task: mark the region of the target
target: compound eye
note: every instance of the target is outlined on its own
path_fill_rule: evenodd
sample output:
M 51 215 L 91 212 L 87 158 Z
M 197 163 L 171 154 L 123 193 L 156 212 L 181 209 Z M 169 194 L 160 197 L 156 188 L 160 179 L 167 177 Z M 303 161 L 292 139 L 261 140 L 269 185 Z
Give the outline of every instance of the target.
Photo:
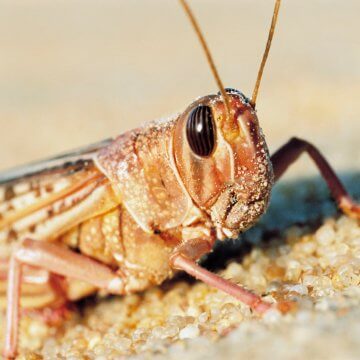
M 215 126 L 213 117 L 211 109 L 209 106 L 200 105 L 191 111 L 187 122 L 186 129 L 186 133 L 188 142 L 191 149 L 195 154 L 202 157 L 206 157 L 210 156 L 213 152 L 215 148 L 216 136 Z

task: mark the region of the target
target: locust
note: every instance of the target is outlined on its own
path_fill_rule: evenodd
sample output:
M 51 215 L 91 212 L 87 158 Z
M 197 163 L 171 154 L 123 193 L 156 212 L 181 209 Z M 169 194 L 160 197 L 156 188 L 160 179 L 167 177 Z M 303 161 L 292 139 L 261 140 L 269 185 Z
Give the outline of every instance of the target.
M 159 284 L 181 271 L 231 295 L 260 314 L 280 305 L 263 301 L 262 297 L 207 270 L 198 263 L 201 258 L 212 251 L 216 240 L 235 238 L 258 221 L 268 207 L 272 186 L 302 153 L 307 153 L 317 166 L 340 210 L 352 217 L 360 220 L 360 206 L 352 199 L 327 161 L 315 146 L 305 140 L 293 138 L 270 157 L 256 113 L 256 102 L 262 76 L 270 48 L 280 8 L 280 0 L 276 0 L 268 38 L 251 100 L 238 90 L 224 88 L 211 54 L 194 14 L 185 0 L 179 0 L 200 41 L 218 88 L 220 92 L 195 99 L 184 111 L 165 120 L 155 121 L 111 139 L 53 158 L 0 174 L 0 290 L 7 299 L 1 303 L 6 309 L 6 336 L 3 354 L 5 358 L 13 358 L 17 355 L 20 306 L 41 309 L 47 307 L 54 308 L 68 301 L 75 301 L 98 291 L 118 295 L 124 295 L 140 291 Z

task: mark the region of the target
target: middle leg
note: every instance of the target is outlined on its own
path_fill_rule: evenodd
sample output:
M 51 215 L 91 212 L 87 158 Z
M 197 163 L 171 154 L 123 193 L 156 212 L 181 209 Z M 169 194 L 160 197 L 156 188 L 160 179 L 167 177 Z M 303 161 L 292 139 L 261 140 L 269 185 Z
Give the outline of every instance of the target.
M 5 359 L 14 358 L 17 352 L 20 301 L 21 293 L 21 274 L 23 265 L 30 265 L 44 269 L 52 273 L 63 276 L 84 281 L 113 294 L 124 294 L 125 290 L 125 285 L 123 279 L 109 268 L 83 255 L 74 252 L 60 245 L 41 241 L 35 241 L 27 238 L 14 252 L 11 257 L 9 265 L 7 289 L 7 308 L 5 345 L 3 354 Z
M 353 200 L 328 162 L 319 150 L 313 145 L 305 140 L 297 138 L 292 138 L 271 156 L 271 161 L 273 165 L 275 180 L 276 181 L 283 175 L 290 165 L 296 161 L 305 151 L 314 162 L 327 184 L 332 196 L 341 210 L 347 215 L 356 219 L 360 219 L 360 205 Z

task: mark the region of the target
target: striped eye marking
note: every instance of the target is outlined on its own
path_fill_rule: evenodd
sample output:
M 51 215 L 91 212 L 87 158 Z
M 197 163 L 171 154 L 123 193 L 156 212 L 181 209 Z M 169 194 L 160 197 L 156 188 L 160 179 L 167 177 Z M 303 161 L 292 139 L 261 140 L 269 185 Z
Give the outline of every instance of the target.
M 190 112 L 186 127 L 186 133 L 188 142 L 191 149 L 195 154 L 201 157 L 206 157 L 210 156 L 213 152 L 215 148 L 216 138 L 216 133 L 214 121 L 211 109 L 209 106 L 204 105 L 200 105 L 194 109 Z

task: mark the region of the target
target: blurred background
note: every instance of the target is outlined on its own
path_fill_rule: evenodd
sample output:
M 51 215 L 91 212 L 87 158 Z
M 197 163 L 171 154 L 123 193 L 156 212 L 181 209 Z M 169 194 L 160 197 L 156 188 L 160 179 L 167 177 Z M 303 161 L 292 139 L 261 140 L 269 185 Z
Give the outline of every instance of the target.
M 182 110 L 196 97 L 218 91 L 192 28 L 177 1 L 161 0 L 10 0 L 0 0 L 0 169 L 8 168 L 117 135 L 146 121 L 169 115 Z M 342 171 L 360 169 L 360 2 L 356 0 L 308 0 L 298 1 L 284 0 L 280 12 L 279 21 L 258 100 L 258 115 L 271 150 L 275 150 L 293 135 L 301 136 L 317 144 L 336 168 Z M 205 34 L 226 87 L 240 88 L 247 96 L 251 95 L 265 43 L 274 5 L 274 0 L 189 0 Z M 316 172 L 313 166 L 305 157 L 287 176 Z

